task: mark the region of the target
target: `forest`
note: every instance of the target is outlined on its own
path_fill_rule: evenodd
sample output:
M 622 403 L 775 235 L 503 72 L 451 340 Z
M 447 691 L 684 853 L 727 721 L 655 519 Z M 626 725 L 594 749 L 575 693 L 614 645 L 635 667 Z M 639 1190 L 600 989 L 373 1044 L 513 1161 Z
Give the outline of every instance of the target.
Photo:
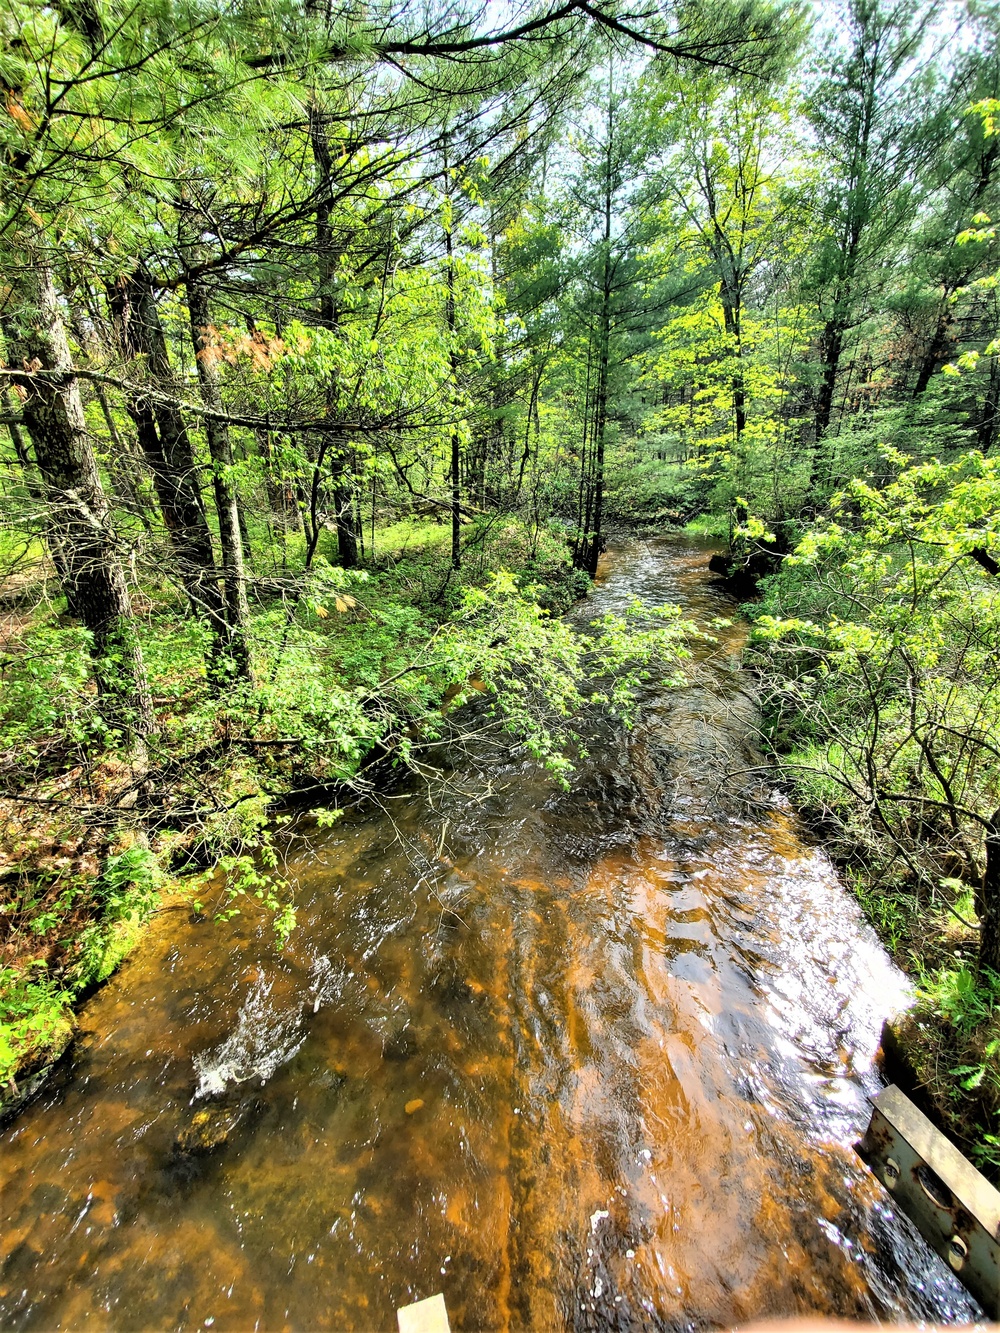
M 878 933 L 919 987 L 896 1038 L 937 1118 L 991 1171 L 1000 1170 L 1000 265 L 1000 4 L 843 0 L 829 6 L 742 0 L 477 4 L 284 0 L 7 0 L 0 22 L 0 941 L 0 1078 L 11 1095 L 69 1041 L 74 1001 L 112 973 L 176 877 L 222 917 L 259 898 L 282 939 L 295 929 L 294 891 L 281 875 L 283 824 L 304 810 L 322 827 L 401 767 L 433 779 L 435 750 L 465 725 L 524 749 L 560 783 L 572 766 L 577 718 L 594 707 L 629 716 L 638 680 L 677 669 L 691 628 L 677 614 L 604 616 L 579 636 L 561 614 L 586 595 L 608 541 L 684 529 L 716 540 L 715 563 L 753 624 L 744 662 L 759 694 L 761 763 L 842 868 Z

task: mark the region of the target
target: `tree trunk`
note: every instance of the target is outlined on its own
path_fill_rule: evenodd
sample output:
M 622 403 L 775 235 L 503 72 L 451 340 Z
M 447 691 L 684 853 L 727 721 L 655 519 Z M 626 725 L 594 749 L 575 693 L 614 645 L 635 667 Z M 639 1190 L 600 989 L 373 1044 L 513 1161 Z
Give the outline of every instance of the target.
M 50 273 L 42 267 L 22 269 L 14 281 L 14 297 L 18 307 L 6 325 L 10 363 L 61 372 L 57 380 L 15 376 L 14 381 L 26 394 L 21 415 L 32 444 L 48 507 L 48 523 L 53 563 L 62 570 L 68 601 L 90 633 L 100 709 L 110 727 L 126 736 L 138 764 L 145 763 L 145 740 L 154 730 L 153 708 L 123 567 L 111 521 L 111 514 L 89 439 L 58 296 Z
M 606 282 L 602 311 L 601 344 L 596 397 L 595 420 L 595 453 L 593 487 L 593 508 L 590 539 L 587 549 L 586 570 L 592 577 L 596 575 L 602 544 L 602 531 L 609 364 L 610 320 L 610 285 Z M 606 271 L 611 267 L 606 258 Z
M 212 462 L 214 493 L 218 517 L 223 567 L 229 669 L 238 680 L 252 679 L 247 633 L 249 621 L 243 547 L 237 491 L 233 474 L 233 456 L 227 423 L 216 415 L 205 416 L 205 430 Z M 217 367 L 212 357 L 210 312 L 207 289 L 200 280 L 189 278 L 186 284 L 192 336 L 203 405 L 213 413 L 222 413 L 223 407 Z
M 818 396 L 815 417 L 816 439 L 818 443 L 826 434 L 830 424 L 837 377 L 843 351 L 846 328 L 837 317 L 827 322 L 821 336 L 821 354 L 823 370 L 823 376 Z
M 39 483 L 34 465 L 30 457 L 20 426 L 12 421 L 7 428 L 22 472 L 24 484 L 29 496 L 36 506 L 38 514 L 43 517 L 46 532 L 45 541 L 53 567 L 67 600 L 68 613 L 78 619 L 80 615 L 72 600 L 72 586 L 68 574 L 68 568 L 59 535 L 52 525 L 43 487 Z
M 734 354 L 736 365 L 732 379 L 732 384 L 735 432 L 738 450 L 747 421 L 746 394 L 742 363 L 742 300 L 740 291 L 732 283 L 723 283 L 723 313 L 725 330 L 732 337 Z
M 317 176 L 318 195 L 315 216 L 316 258 L 319 283 L 319 310 L 321 327 L 336 333 L 339 323 L 336 284 L 339 255 L 336 247 L 331 220 L 332 161 L 326 128 L 321 110 L 314 102 L 309 111 L 310 139 Z M 338 541 L 338 561 L 343 568 L 355 568 L 358 561 L 357 535 L 354 524 L 354 489 L 352 484 L 353 462 L 350 451 L 344 445 L 332 459 L 335 516 Z M 328 406 L 336 412 L 338 408 L 338 387 L 331 373 L 328 395 Z
M 862 241 L 868 221 L 868 199 L 864 183 L 868 167 L 872 132 L 877 112 L 876 95 L 879 59 L 875 56 L 866 63 L 861 117 L 856 140 L 851 146 L 851 168 L 848 182 L 846 212 L 837 268 L 833 307 L 820 339 L 823 375 L 815 416 L 817 445 L 824 438 L 830 426 L 837 379 L 856 296 L 856 277 Z
M 934 333 L 928 343 L 919 369 L 912 395 L 914 399 L 920 398 L 927 388 L 933 375 L 946 360 L 951 339 L 949 333 L 950 327 L 953 322 L 947 290 L 937 316 Z
M 610 342 L 612 283 L 611 249 L 612 191 L 611 155 L 614 119 L 614 105 L 609 95 L 607 151 L 604 203 L 603 264 L 601 301 L 599 358 L 595 408 L 595 426 L 594 430 L 595 450 L 593 487 L 593 509 L 585 568 L 592 577 L 596 575 L 602 544 L 602 531 Z
M 449 360 L 451 385 L 457 400 L 458 360 L 455 342 L 457 323 L 456 314 L 452 225 L 449 191 L 448 199 L 449 211 L 444 231 L 446 262 L 446 279 L 447 287 L 445 319 L 449 342 Z M 452 541 L 451 546 L 452 568 L 457 571 L 461 568 L 461 455 L 459 430 L 456 422 L 452 427 L 450 445 L 451 515 Z M 448 173 L 446 153 L 444 175 L 447 191 Z M 457 413 L 457 401 L 453 401 L 452 411 Z
M 588 446 L 590 442 L 591 412 L 591 386 L 593 363 L 593 333 L 588 331 L 585 392 L 579 478 L 577 493 L 574 537 L 572 547 L 572 564 L 574 569 L 584 569 L 586 561 L 586 540 L 589 523 L 590 498 L 588 468 Z
M 338 561 L 343 568 L 355 568 L 358 563 L 358 539 L 354 508 L 354 488 L 350 481 L 349 459 L 342 455 L 340 459 L 334 461 L 333 468 L 334 486 L 333 493 L 338 544 Z
M 1000 359 L 994 356 L 991 360 L 989 384 L 977 428 L 977 446 L 984 454 L 990 452 L 996 439 L 998 424 L 1000 424 Z
M 981 887 L 976 896 L 976 907 L 980 922 L 980 934 L 978 964 L 980 972 L 987 968 L 1000 977 L 1000 808 L 992 815 L 986 839 L 985 867 Z
M 125 405 L 135 425 L 140 448 L 152 474 L 155 491 L 177 565 L 178 574 L 193 610 L 207 618 L 214 639 L 209 661 L 209 674 L 216 678 L 229 637 L 225 604 L 221 593 L 210 531 L 201 503 L 196 466 L 188 433 L 177 409 L 162 404 L 157 411 L 146 398 L 129 395 Z M 144 354 L 149 373 L 157 388 L 170 393 L 172 380 L 164 335 L 151 285 L 141 272 L 120 279 L 109 291 L 109 305 L 124 355 L 130 359 Z

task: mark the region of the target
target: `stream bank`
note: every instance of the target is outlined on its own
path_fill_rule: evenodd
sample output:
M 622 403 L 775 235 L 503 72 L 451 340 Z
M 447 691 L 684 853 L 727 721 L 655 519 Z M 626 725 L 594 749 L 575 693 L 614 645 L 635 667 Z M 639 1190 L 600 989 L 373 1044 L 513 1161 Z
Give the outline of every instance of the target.
M 349 804 L 395 780 L 395 770 L 419 758 L 408 750 L 440 740 L 445 713 L 479 687 L 478 672 L 490 667 L 490 684 L 499 697 L 512 675 L 522 687 L 521 657 L 543 672 L 554 693 L 567 685 L 567 674 L 546 650 L 563 627 L 559 617 L 591 583 L 571 567 L 561 536 L 510 518 L 488 521 L 467 535 L 462 573 L 455 574 L 438 525 L 401 522 L 380 533 L 382 555 L 362 570 L 340 570 L 320 556 L 313 597 L 277 577 L 251 578 L 256 679 L 219 694 L 207 678 L 202 654 L 191 650 L 203 626 L 167 598 L 148 613 L 175 646 L 158 674 L 157 735 L 138 759 L 123 736 L 109 736 L 87 684 L 88 659 L 75 620 L 50 609 L 35 628 L 51 637 L 38 677 L 23 632 L 32 618 L 29 608 L 0 627 L 6 645 L 3 735 L 0 750 L 0 1124 L 29 1100 L 73 1037 L 76 1011 L 137 943 L 151 915 L 177 896 L 209 896 L 226 912 L 258 896 L 269 904 L 279 936 L 292 925 L 291 894 L 274 861 L 287 853 L 291 812 Z M 546 716 L 547 701 L 534 698 L 525 709 L 525 732 Z M 548 736 L 558 749 L 560 720 L 548 718 Z M 491 651 L 501 621 L 503 648 Z M 520 650 L 518 636 L 525 631 L 532 643 Z M 539 624 L 536 602 L 551 618 Z

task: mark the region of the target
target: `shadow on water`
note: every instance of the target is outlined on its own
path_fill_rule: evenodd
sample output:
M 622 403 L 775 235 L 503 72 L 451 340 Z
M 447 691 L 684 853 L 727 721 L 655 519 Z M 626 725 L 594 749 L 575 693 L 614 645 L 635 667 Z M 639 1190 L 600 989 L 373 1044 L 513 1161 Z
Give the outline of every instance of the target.
M 822 852 L 806 843 L 780 800 L 746 805 L 725 796 L 724 774 L 748 766 L 752 704 L 737 668 L 743 630 L 737 622 L 699 649 L 683 690 L 648 690 L 641 722 L 630 735 L 602 724 L 568 794 L 556 791 L 515 751 L 463 769 L 433 799 L 411 787 L 318 837 L 295 867 L 300 923 L 285 953 L 275 952 L 267 924 L 242 917 L 220 928 L 164 913 L 140 951 L 86 1008 L 69 1076 L 0 1137 L 0 1323 L 6 1328 L 394 1329 L 396 1306 L 444 1290 L 454 1329 L 666 1329 L 722 1326 L 762 1316 L 815 1312 L 864 1318 L 970 1320 L 979 1310 L 891 1205 L 850 1149 L 864 1124 L 880 1022 L 906 989 Z M 703 626 L 735 610 L 707 573 L 708 546 L 675 537 L 616 551 L 585 614 L 621 607 L 634 593 L 651 603 L 677 602 Z

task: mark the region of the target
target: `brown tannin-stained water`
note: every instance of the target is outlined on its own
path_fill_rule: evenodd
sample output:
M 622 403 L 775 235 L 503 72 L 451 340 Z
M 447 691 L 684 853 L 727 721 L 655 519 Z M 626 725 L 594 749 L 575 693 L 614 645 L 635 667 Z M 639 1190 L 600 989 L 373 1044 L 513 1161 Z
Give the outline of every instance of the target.
M 294 867 L 300 923 L 282 954 L 264 922 L 194 923 L 180 910 L 161 914 L 144 946 L 83 1012 L 81 1037 L 61 1079 L 0 1136 L 0 1326 L 6 1329 L 394 1330 L 396 1306 L 443 1290 L 454 1330 L 651 1329 L 729 1325 L 763 1316 L 816 1312 L 871 1319 L 972 1320 L 979 1309 L 892 1206 L 851 1150 L 865 1123 L 879 1028 L 905 987 L 822 852 L 807 844 L 782 802 L 742 807 L 725 794 L 724 773 L 745 766 L 752 708 L 737 666 L 743 630 L 735 624 L 690 667 L 688 688 L 649 692 L 634 732 L 600 725 L 568 794 L 555 789 L 518 750 L 458 762 L 448 790 L 429 797 L 412 786 L 322 832 Z M 703 626 L 735 610 L 708 574 L 709 546 L 676 537 L 617 550 L 582 617 L 623 606 L 634 593 L 649 603 L 676 602 Z

